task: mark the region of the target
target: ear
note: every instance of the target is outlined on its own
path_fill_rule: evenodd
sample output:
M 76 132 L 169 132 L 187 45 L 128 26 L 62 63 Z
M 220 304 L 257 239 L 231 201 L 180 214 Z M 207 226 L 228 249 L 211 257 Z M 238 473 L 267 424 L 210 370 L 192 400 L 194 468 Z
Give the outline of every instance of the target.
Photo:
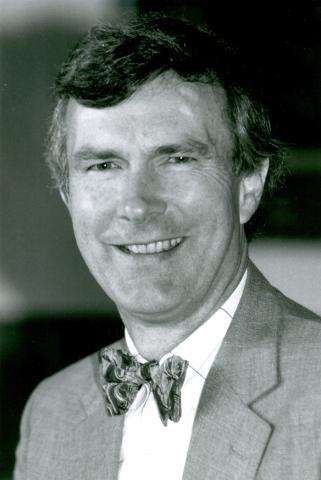
M 60 188 L 59 191 L 61 197 L 64 203 L 68 210 L 69 210 L 69 203 L 68 194 Z
M 240 181 L 239 188 L 239 210 L 240 222 L 242 225 L 249 221 L 249 220 L 258 208 L 262 195 L 266 178 L 268 172 L 269 164 L 269 160 L 265 159 L 261 164 L 255 171 L 243 176 Z

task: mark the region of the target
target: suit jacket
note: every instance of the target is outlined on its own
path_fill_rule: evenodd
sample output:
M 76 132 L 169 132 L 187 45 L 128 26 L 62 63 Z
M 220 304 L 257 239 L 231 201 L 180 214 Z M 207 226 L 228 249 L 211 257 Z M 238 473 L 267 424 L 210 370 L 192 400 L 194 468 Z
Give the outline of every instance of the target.
M 321 325 L 318 317 L 285 297 L 268 283 L 251 263 L 249 269 L 247 283 L 241 301 L 205 384 L 194 423 L 183 480 L 321 480 Z M 41 383 L 30 398 L 23 415 L 20 443 L 18 447 L 15 480 L 113 480 L 117 478 L 118 462 L 122 436 L 123 416 L 110 417 L 106 415 L 97 377 L 97 355 L 93 355 L 69 367 Z M 125 347 L 122 339 L 116 346 Z

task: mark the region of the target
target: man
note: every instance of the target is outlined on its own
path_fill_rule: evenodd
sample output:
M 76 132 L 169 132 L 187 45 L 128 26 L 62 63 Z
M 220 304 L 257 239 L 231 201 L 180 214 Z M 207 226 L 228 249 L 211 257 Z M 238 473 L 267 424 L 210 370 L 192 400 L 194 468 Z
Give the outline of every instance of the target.
M 80 44 L 62 69 L 57 82 L 57 103 L 50 135 L 50 165 L 64 201 L 70 213 L 78 246 L 93 276 L 117 306 L 125 326 L 125 339 L 45 380 L 32 395 L 24 412 L 15 475 L 15 480 L 58 479 L 106 480 L 111 479 L 235 479 L 240 480 L 319 479 L 321 474 L 321 330 L 318 318 L 271 287 L 248 259 L 244 227 L 258 208 L 265 182 L 276 183 L 281 158 L 277 143 L 271 140 L 267 115 L 255 98 L 246 70 L 234 52 L 214 35 L 179 20 L 151 16 L 121 28 L 94 27 Z

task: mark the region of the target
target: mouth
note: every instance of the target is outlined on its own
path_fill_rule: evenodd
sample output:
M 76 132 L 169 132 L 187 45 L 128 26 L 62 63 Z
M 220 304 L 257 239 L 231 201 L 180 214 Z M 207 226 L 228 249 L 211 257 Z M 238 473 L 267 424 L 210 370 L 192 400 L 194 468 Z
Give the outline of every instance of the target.
M 147 255 L 158 254 L 170 251 L 178 247 L 183 241 L 183 237 L 177 237 L 177 238 L 155 241 L 147 243 L 132 244 L 120 245 L 115 246 L 123 252 L 128 254 L 139 255 Z

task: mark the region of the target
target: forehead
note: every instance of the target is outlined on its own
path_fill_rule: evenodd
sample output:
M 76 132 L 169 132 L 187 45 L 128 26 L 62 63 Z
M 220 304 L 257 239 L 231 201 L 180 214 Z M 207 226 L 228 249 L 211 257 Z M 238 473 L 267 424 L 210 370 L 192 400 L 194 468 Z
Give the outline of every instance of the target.
M 67 137 L 67 147 L 78 148 L 85 142 L 91 144 L 101 144 L 102 148 L 111 144 L 124 146 L 124 140 L 129 144 L 133 145 L 138 142 L 146 148 L 151 148 L 160 144 L 183 141 L 187 137 L 204 142 L 211 143 L 222 150 L 230 149 L 233 143 L 231 130 L 227 114 L 225 94 L 223 88 L 194 82 L 187 82 L 174 75 L 164 74 L 140 86 L 132 96 L 112 107 L 99 108 L 85 107 L 73 99 L 69 100 L 66 117 Z

